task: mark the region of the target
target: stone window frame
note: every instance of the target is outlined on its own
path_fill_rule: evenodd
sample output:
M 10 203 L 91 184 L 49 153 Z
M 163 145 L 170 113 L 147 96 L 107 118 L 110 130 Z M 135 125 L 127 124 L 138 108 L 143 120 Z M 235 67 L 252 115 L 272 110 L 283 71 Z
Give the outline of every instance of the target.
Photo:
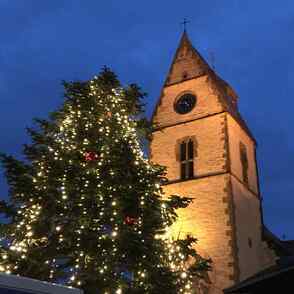
M 176 141 L 176 159 L 179 164 L 179 178 L 182 180 L 186 180 L 191 179 L 195 177 L 195 159 L 197 156 L 197 143 L 196 136 L 186 136 Z M 185 159 L 181 158 L 181 149 L 184 143 L 185 145 Z M 192 156 L 189 156 L 189 142 L 193 143 L 192 144 Z M 192 167 L 192 173 L 191 170 L 191 165 Z
M 246 146 L 243 142 L 240 142 L 239 146 L 240 154 L 240 158 L 242 169 L 242 178 L 244 183 L 248 186 L 249 184 L 249 178 L 248 171 L 249 169 L 248 154 Z

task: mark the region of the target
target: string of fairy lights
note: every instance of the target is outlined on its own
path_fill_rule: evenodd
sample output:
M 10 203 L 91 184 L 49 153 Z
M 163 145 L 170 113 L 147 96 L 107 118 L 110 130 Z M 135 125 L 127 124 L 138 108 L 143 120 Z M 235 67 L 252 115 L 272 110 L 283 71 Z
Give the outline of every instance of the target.
M 82 216 L 87 217 L 89 212 L 86 205 L 88 188 L 91 183 L 88 176 L 95 174 L 96 190 L 95 198 L 98 204 L 96 216 L 89 225 L 81 224 L 74 230 L 75 240 L 73 247 L 73 266 L 69 268 L 69 277 L 66 282 L 68 286 L 82 287 L 83 279 L 80 274 L 82 270 L 92 263 L 95 256 L 89 256 L 82 246 L 81 241 L 89 229 L 96 232 L 97 255 L 102 262 L 97 267 L 97 271 L 101 277 L 111 272 L 115 275 L 114 269 L 107 262 L 118 254 L 118 242 L 120 234 L 120 213 L 119 202 L 116 196 L 118 191 L 116 186 L 112 186 L 106 183 L 103 177 L 103 167 L 111 162 L 112 145 L 107 143 L 103 144 L 98 152 L 89 151 L 88 146 L 92 144 L 86 136 L 81 144 L 78 139 L 78 126 L 83 125 L 85 133 L 94 128 L 98 129 L 100 136 L 115 144 L 127 143 L 134 158 L 134 164 L 137 168 L 141 183 L 148 187 L 148 191 L 139 195 L 139 211 L 143 211 L 149 196 L 162 194 L 161 186 L 157 183 L 150 182 L 145 175 L 152 175 L 155 171 L 153 167 L 145 157 L 140 145 L 136 129 L 136 120 L 128 116 L 126 109 L 123 105 L 124 93 L 122 89 L 113 89 L 113 95 L 107 95 L 107 99 L 100 96 L 95 77 L 90 83 L 90 97 L 95 99 L 98 108 L 104 109 L 104 114 L 95 119 L 91 119 L 95 110 L 94 106 L 88 110 L 82 109 L 82 104 L 65 103 L 66 115 L 58 122 L 59 131 L 51 133 L 54 138 L 52 145 L 47 146 L 48 154 L 33 162 L 33 166 L 36 172 L 33 178 L 33 183 L 40 196 L 30 198 L 28 202 L 20 207 L 18 211 L 18 221 L 7 251 L 1 250 L 0 271 L 9 274 L 16 272 L 22 261 L 27 259 L 29 250 L 34 246 L 40 246 L 47 243 L 51 235 L 57 234 L 58 245 L 61 249 L 66 239 L 66 226 L 62 221 L 66 216 L 70 206 L 71 195 L 67 185 L 69 178 L 68 168 L 64 168 L 64 174 L 57 179 L 59 193 L 56 194 L 56 200 L 61 209 L 56 217 L 55 226 L 51 232 L 36 240 L 34 229 L 34 223 L 38 221 L 44 210 L 41 204 L 43 195 L 48 190 L 48 180 L 52 168 L 48 162 L 48 157 L 57 163 L 67 161 L 64 167 L 76 164 L 67 154 L 78 153 L 83 160 L 79 161 L 80 169 L 85 171 L 80 180 L 83 184 L 79 186 L 79 197 L 77 204 Z M 193 293 L 192 286 L 192 277 L 185 268 L 185 256 L 168 235 L 164 236 L 156 235 L 155 238 L 164 240 L 171 269 L 180 273 L 178 280 L 181 285 L 180 293 L 187 294 Z M 143 215 L 138 215 L 136 219 L 128 215 L 123 222 L 131 225 L 134 230 L 141 238 L 141 243 L 145 242 L 142 232 L 144 225 Z M 48 268 L 48 279 L 54 281 L 59 268 L 59 262 L 57 258 L 47 259 L 43 262 Z M 149 273 L 143 265 L 136 273 L 132 273 L 132 279 L 144 287 L 144 283 Z M 102 245 L 105 238 L 110 238 L 112 247 L 107 251 Z M 164 217 L 166 208 L 163 203 L 161 209 L 164 224 L 168 233 L 168 224 Z M 9 262 L 9 256 L 11 252 L 19 257 L 13 264 Z M 114 294 L 124 294 L 124 288 L 118 284 Z M 115 177 L 117 170 L 109 169 L 109 177 Z M 109 215 L 105 212 L 110 206 L 111 212 L 106 226 L 104 221 Z M 95 163 L 95 168 L 88 168 L 89 162 Z M 132 190 L 134 188 L 130 185 L 124 188 Z M 80 96 L 80 100 L 87 98 Z M 19 198 L 26 196 L 19 194 Z M 107 290 L 104 294 L 111 294 Z

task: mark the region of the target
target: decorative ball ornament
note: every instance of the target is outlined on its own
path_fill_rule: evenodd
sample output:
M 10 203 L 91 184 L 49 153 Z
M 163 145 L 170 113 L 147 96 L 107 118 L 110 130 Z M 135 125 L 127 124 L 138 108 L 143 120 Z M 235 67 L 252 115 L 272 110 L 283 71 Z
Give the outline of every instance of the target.
M 98 159 L 98 155 L 94 152 L 86 152 L 85 155 L 85 160 L 88 161 L 93 161 Z
M 124 220 L 124 223 L 128 225 L 135 225 L 137 223 L 137 219 L 133 217 L 127 216 L 126 216 Z
M 106 114 L 107 117 L 110 118 L 112 117 L 112 112 L 110 111 L 109 110 Z

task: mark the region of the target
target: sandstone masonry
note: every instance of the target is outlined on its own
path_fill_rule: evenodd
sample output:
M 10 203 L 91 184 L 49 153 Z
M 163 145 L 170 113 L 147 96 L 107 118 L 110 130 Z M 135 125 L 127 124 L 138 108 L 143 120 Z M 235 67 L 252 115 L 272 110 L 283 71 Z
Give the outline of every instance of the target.
M 245 122 L 238 111 L 237 96 L 231 87 L 214 73 L 199 53 L 195 50 L 184 32 L 162 91 L 153 116 L 153 120 L 159 127 L 154 131 L 150 148 L 151 161 L 167 167 L 168 184 L 163 187 L 166 195 L 176 194 L 195 198 L 193 203 L 187 208 L 178 210 L 179 219 L 172 229 L 172 234 L 178 238 L 190 233 L 199 239 L 197 248 L 204 256 L 213 258 L 213 270 L 210 275 L 212 283 L 209 287 L 209 294 L 223 293 L 222 290 L 274 263 L 275 256 L 262 239 L 262 211 L 258 181 L 256 157 L 256 142 Z M 193 177 L 181 180 L 180 143 L 190 137 L 194 144 Z M 194 94 L 197 98 L 196 106 L 190 111 L 185 114 L 180 114 L 175 111 L 175 102 L 186 93 Z M 246 167 L 240 156 L 240 143 L 246 149 Z

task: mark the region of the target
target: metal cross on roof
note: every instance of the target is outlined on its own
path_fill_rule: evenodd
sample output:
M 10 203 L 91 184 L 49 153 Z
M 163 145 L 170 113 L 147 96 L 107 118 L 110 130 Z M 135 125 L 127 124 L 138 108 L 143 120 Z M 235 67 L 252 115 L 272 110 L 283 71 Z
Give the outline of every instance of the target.
M 191 22 L 189 21 L 185 18 L 184 18 L 183 22 L 180 23 L 183 25 L 184 31 L 186 31 L 186 25 Z

